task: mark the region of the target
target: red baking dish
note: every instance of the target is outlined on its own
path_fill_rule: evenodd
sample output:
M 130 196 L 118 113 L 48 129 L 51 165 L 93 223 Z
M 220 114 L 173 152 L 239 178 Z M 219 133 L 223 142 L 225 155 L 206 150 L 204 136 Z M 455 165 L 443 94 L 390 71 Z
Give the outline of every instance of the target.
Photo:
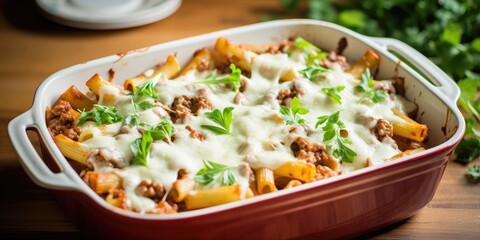
M 458 87 L 447 75 L 425 57 L 404 43 L 393 39 L 367 37 L 331 23 L 309 20 L 280 20 L 235 28 L 161 44 L 127 54 L 114 55 L 70 67 L 53 74 L 44 81 L 37 90 L 32 108 L 10 122 L 8 132 L 25 170 L 36 184 L 55 191 L 59 201 L 82 228 L 87 236 L 98 238 L 142 239 L 177 238 L 279 239 L 288 238 L 351 238 L 405 219 L 413 215 L 431 200 L 454 149 L 463 136 L 465 124 L 456 102 L 460 94 Z M 339 40 L 345 36 L 349 44 L 343 54 L 351 61 L 358 60 L 367 49 L 371 49 L 381 56 L 379 78 L 386 79 L 397 74 L 405 78 L 406 98 L 416 103 L 419 107 L 417 120 L 429 126 L 428 150 L 380 165 L 364 168 L 350 173 L 224 205 L 170 215 L 145 215 L 118 209 L 109 205 L 86 185 L 62 155 L 49 135 L 45 121 L 45 109 L 56 101 L 61 93 L 71 85 L 82 86 L 84 80 L 96 73 L 107 74 L 109 69 L 114 69 L 119 80 L 134 76 L 159 62 L 169 54 L 176 53 L 181 65 L 185 65 L 195 50 L 212 45 L 218 37 L 228 37 L 232 42 L 258 44 L 277 43 L 291 36 L 300 36 L 324 49 L 335 49 Z M 25 133 L 30 129 L 34 129 L 40 137 L 42 143 L 43 157 L 37 154 Z M 428 77 L 429 81 L 400 61 L 391 52 L 401 55 Z

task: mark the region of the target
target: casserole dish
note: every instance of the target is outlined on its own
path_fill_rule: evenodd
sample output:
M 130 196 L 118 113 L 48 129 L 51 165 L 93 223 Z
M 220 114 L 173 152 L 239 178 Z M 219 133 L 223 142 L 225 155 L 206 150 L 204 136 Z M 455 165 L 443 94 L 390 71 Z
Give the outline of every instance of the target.
M 459 91 L 454 82 L 424 57 L 401 42 L 390 39 L 369 38 L 335 25 L 323 22 L 306 20 L 288 20 L 257 24 L 208 34 L 154 46 L 142 51 L 107 57 L 71 67 L 55 73 L 44 81 L 37 91 L 32 108 L 9 123 L 9 134 L 25 169 L 32 179 L 40 186 L 55 190 L 60 200 L 87 231 L 97 237 L 112 238 L 116 236 L 142 238 L 209 238 L 227 236 L 231 238 L 291 238 L 305 236 L 321 236 L 331 238 L 351 237 L 401 220 L 413 215 L 431 200 L 447 162 L 464 133 L 464 121 L 455 103 L 459 96 Z M 50 137 L 45 122 L 45 108 L 53 104 L 62 92 L 73 84 L 81 86 L 78 81 L 87 79 L 94 73 L 104 73 L 113 68 L 120 79 L 133 76 L 154 65 L 173 52 L 177 52 L 177 57 L 181 65 L 185 65 L 194 51 L 202 47 L 208 46 L 219 37 L 227 37 L 235 42 L 262 44 L 276 43 L 291 36 L 301 36 L 323 49 L 335 49 L 337 42 L 343 37 L 347 38 L 348 46 L 344 53 L 347 59 L 356 60 L 369 48 L 381 55 L 379 78 L 390 78 L 394 73 L 405 78 L 406 97 L 419 106 L 418 116 L 420 121 L 428 125 L 430 130 L 427 150 L 411 157 L 406 157 L 381 165 L 358 170 L 349 174 L 303 185 L 295 188 L 272 193 L 241 201 L 199 210 L 171 215 L 142 215 L 117 209 L 108 205 L 86 185 L 62 155 Z M 44 151 L 43 161 L 29 142 L 25 131 L 31 127 L 39 133 Z M 394 51 L 409 60 L 436 85 L 431 84 L 392 55 L 388 50 Z

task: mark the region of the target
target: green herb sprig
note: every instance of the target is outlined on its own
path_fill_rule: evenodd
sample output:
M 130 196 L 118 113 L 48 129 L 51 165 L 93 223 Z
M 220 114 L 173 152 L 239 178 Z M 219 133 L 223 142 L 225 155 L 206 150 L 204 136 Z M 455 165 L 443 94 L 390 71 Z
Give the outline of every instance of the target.
M 338 87 L 326 88 L 322 88 L 321 91 L 327 95 L 330 99 L 337 103 L 341 105 L 342 103 L 342 99 L 339 93 L 345 89 L 345 86 L 336 86 Z
M 235 64 L 230 64 L 231 74 L 221 78 L 218 78 L 216 71 L 212 72 L 205 80 L 194 82 L 196 84 L 230 84 L 232 87 L 232 91 L 236 92 L 240 87 L 241 85 L 241 70 L 234 65 Z
M 377 103 L 389 96 L 387 95 L 389 94 L 382 90 L 377 90 L 372 88 L 374 84 L 374 81 L 369 69 L 370 68 L 366 68 L 365 72 L 363 73 L 361 77 L 361 81 L 359 85 L 355 86 L 355 90 L 356 89 L 364 93 L 362 97 L 359 101 L 360 102 L 364 101 L 366 99 L 370 99 L 373 103 Z
M 136 87 L 133 92 L 128 93 L 128 95 L 137 97 L 146 96 L 156 99 L 157 97 L 157 95 L 155 87 L 157 83 L 160 76 L 159 74 L 149 80 L 137 86 Z
M 348 144 L 352 144 L 350 140 L 346 138 L 341 136 L 340 131 L 345 128 L 345 124 L 340 120 L 340 110 L 330 115 L 326 115 L 318 117 L 318 121 L 316 122 L 315 129 L 322 125 L 323 125 L 322 129 L 324 132 L 323 141 L 329 148 L 333 149 L 333 154 L 336 158 L 340 158 L 342 161 L 351 163 L 357 155 L 354 151 L 347 147 Z
M 303 124 L 306 123 L 306 120 L 300 117 L 302 116 L 299 115 L 304 115 L 308 113 L 309 109 L 301 107 L 300 100 L 296 97 L 294 97 L 291 102 L 290 107 L 290 108 L 286 106 L 281 106 L 280 109 L 280 115 L 287 125 L 299 124 Z
M 312 81 L 319 77 L 321 74 L 329 72 L 330 70 L 319 65 L 315 62 L 313 62 L 313 63 L 307 66 L 306 68 L 299 71 L 300 74 L 311 81 Z
M 175 129 L 171 120 L 165 117 L 162 117 L 161 121 L 154 127 L 147 127 L 149 132 L 151 133 L 153 140 L 167 140 L 167 142 L 171 144 L 171 138 L 174 133 L 175 133 Z M 146 126 L 148 125 L 143 125 Z
M 219 135 L 229 135 L 231 134 L 230 130 L 230 126 L 232 122 L 233 118 L 233 114 L 232 112 L 234 108 L 232 107 L 227 107 L 223 109 L 223 112 L 217 109 L 211 112 L 206 112 L 205 115 L 206 117 L 219 125 L 220 126 L 206 125 L 201 125 L 202 128 L 207 129 Z
M 78 125 L 83 125 L 86 121 L 91 120 L 95 121 L 97 126 L 114 123 L 121 122 L 123 118 L 122 117 L 114 106 L 105 106 L 97 104 L 95 104 L 93 110 L 89 112 L 83 111 L 79 111 L 81 114 L 80 119 L 79 117 Z
M 215 182 L 219 182 L 223 186 L 229 186 L 235 184 L 237 180 L 235 176 L 232 171 L 238 167 L 228 166 L 211 161 L 203 161 L 204 166 L 201 170 L 197 172 L 196 176 L 194 178 L 197 182 L 204 185 L 208 185 Z
M 148 158 L 151 147 L 152 142 L 153 144 L 153 139 L 150 131 L 145 131 L 142 136 L 143 137 L 139 138 L 132 142 L 130 146 L 134 156 L 132 163 L 132 165 L 139 165 L 148 167 L 149 166 L 147 157 Z

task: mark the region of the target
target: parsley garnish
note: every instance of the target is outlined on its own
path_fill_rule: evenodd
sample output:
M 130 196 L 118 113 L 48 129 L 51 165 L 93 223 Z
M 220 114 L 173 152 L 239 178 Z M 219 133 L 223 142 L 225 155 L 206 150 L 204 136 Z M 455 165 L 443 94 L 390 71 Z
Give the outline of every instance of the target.
M 465 173 L 465 176 L 469 182 L 474 183 L 479 183 L 480 181 L 480 165 L 471 165 L 468 169 L 467 173 Z
M 301 107 L 300 100 L 296 97 L 295 96 L 292 100 L 289 108 L 285 106 L 281 106 L 280 109 L 280 115 L 287 125 L 299 124 L 303 124 L 306 123 L 305 119 L 301 118 L 300 115 L 304 115 L 308 113 L 309 109 Z
M 303 75 L 303 76 L 311 81 L 312 81 L 317 78 L 323 73 L 329 72 L 330 70 L 321 66 L 314 62 L 308 66 L 304 69 L 303 69 L 298 72 Z
M 150 130 L 153 140 L 162 140 L 166 139 L 168 143 L 171 143 L 171 136 L 174 134 L 175 130 L 173 126 L 173 123 L 168 118 L 164 117 L 162 117 L 161 121 L 155 127 L 148 130 L 149 132 Z
M 300 37 L 299 37 L 294 40 L 293 44 L 295 47 L 304 51 L 308 51 L 321 52 L 321 50 L 317 47 L 311 43 Z
M 226 186 L 233 185 L 237 181 L 235 176 L 232 171 L 237 167 L 232 167 L 217 163 L 208 160 L 203 162 L 205 166 L 201 170 L 196 173 L 195 180 L 204 185 L 212 184 L 210 183 L 214 182 L 220 182 L 221 186 Z
M 130 146 L 134 156 L 132 163 L 132 165 L 140 165 L 148 167 L 148 163 L 147 159 L 150 151 L 153 140 L 152 136 L 150 131 L 145 131 L 142 136 L 143 137 L 139 138 L 132 142 Z
M 139 107 L 143 110 L 147 110 L 156 106 L 156 105 L 148 101 L 144 101 L 142 102 L 138 104 L 137 103 L 138 107 Z
M 241 74 L 241 70 L 234 65 L 235 64 L 230 64 L 231 74 L 222 78 L 217 78 L 217 76 L 216 71 L 209 75 L 206 79 L 202 81 L 195 82 L 193 83 L 212 84 L 228 84 L 232 85 L 232 91 L 236 92 L 240 87 Z
M 131 127 L 138 125 L 139 117 L 137 110 L 137 105 L 134 101 L 133 95 L 132 97 L 131 95 L 130 99 L 133 110 L 133 113 L 125 118 L 125 123 Z
M 114 106 L 104 106 L 96 104 L 95 103 L 93 110 L 89 112 L 82 111 L 78 111 L 82 114 L 79 120 L 78 125 L 82 125 L 83 124 L 88 120 L 94 120 L 98 126 L 106 124 L 110 124 L 115 123 L 122 121 L 122 117 Z
M 320 90 L 324 93 L 334 101 L 340 104 L 342 104 L 342 99 L 340 95 L 339 94 L 343 89 L 344 91 L 345 86 L 336 86 L 338 87 L 327 88 L 323 88 Z
M 326 53 L 321 51 L 321 49 L 320 49 L 311 43 L 300 37 L 299 37 L 293 42 L 293 46 L 298 49 L 305 53 L 306 64 L 309 65 L 313 64 L 316 60 L 320 60 L 326 57 L 327 55 Z
M 232 112 L 234 108 L 232 107 L 227 107 L 223 109 L 223 113 L 219 111 L 221 110 L 215 109 L 214 111 L 205 113 L 205 116 L 209 119 L 220 125 L 220 127 L 211 125 L 201 125 L 201 127 L 209 130 L 219 135 L 225 134 L 229 135 L 230 133 L 230 127 L 232 120 L 233 117 Z
M 374 84 L 374 81 L 369 69 L 370 68 L 366 68 L 365 72 L 363 73 L 361 77 L 361 81 L 359 85 L 355 86 L 355 89 L 365 93 L 359 101 L 360 102 L 367 98 L 372 100 L 373 103 L 377 103 L 386 98 L 388 95 L 385 91 L 381 90 L 376 90 L 372 88 Z
M 130 92 L 128 95 L 140 97 L 138 96 L 148 96 L 153 98 L 157 98 L 157 96 L 155 86 L 160 76 L 161 75 L 157 75 L 154 77 L 142 84 L 135 87 L 134 91 Z
M 140 124 L 146 128 L 146 129 L 143 133 L 142 137 L 135 140 L 130 146 L 132 151 L 134 155 L 134 158 L 131 165 L 139 165 L 148 166 L 147 158 L 151 148 L 151 144 L 156 140 L 162 140 L 166 139 L 171 144 L 171 137 L 175 131 L 170 120 L 165 117 L 164 116 L 158 125 L 154 127 L 147 124 Z
M 319 117 L 315 127 L 316 128 L 321 125 L 325 125 L 321 128 L 324 132 L 323 141 L 329 148 L 333 149 L 333 154 L 336 158 L 340 158 L 342 161 L 351 163 L 357 155 L 355 152 L 346 146 L 347 144 L 351 144 L 350 140 L 344 137 L 340 136 L 340 131 L 345 128 L 345 124 L 339 119 L 340 111 L 338 111 L 328 116 L 328 115 Z

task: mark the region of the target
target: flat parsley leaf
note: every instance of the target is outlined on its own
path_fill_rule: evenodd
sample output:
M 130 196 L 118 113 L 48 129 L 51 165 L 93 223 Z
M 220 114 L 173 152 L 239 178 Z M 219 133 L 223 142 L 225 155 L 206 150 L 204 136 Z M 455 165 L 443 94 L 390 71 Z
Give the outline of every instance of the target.
M 134 157 L 132 163 L 132 165 L 140 165 L 148 167 L 148 160 L 147 160 L 151 147 L 153 140 L 152 136 L 150 131 L 145 131 L 142 136 L 142 137 L 137 139 L 131 143 L 130 147 L 133 153 Z
M 299 73 L 303 75 L 303 76 L 311 81 L 312 81 L 317 78 L 323 73 L 329 72 L 330 70 L 319 65 L 315 62 L 314 62 L 308 66 L 304 69 L 300 70 Z
M 201 125 L 201 127 L 209 130 L 219 135 L 225 134 L 227 135 L 231 134 L 230 131 L 230 126 L 232 122 L 233 118 L 233 116 L 232 112 L 234 108 L 232 107 L 227 107 L 223 109 L 223 113 L 219 111 L 221 110 L 215 109 L 214 111 L 205 113 L 205 116 L 209 119 L 220 125 L 220 127 L 211 125 Z
M 157 98 L 157 95 L 155 87 L 156 83 L 157 83 L 160 76 L 160 74 L 158 74 L 152 78 L 144 83 L 139 85 L 135 87 L 134 91 L 130 92 L 128 95 L 139 97 L 142 96 L 147 96 L 153 98 Z
M 299 124 L 303 124 L 306 123 L 305 119 L 301 118 L 300 115 L 304 115 L 308 113 L 309 109 L 301 107 L 300 100 L 296 97 L 295 96 L 292 100 L 289 108 L 286 106 L 281 106 L 280 109 L 280 115 L 287 125 Z
M 336 102 L 341 105 L 342 103 L 342 99 L 339 93 L 345 89 L 345 86 L 336 86 L 338 87 L 326 88 L 322 88 L 321 91 L 327 95 L 332 100 Z
M 194 83 L 199 84 L 199 83 L 204 84 L 230 84 L 232 87 L 232 91 L 236 92 L 240 87 L 241 86 L 240 82 L 241 78 L 241 70 L 234 65 L 235 64 L 230 64 L 231 73 L 227 76 L 221 78 L 217 78 L 216 72 L 214 72 L 210 75 L 205 80 L 201 81 L 194 82 Z
M 366 99 L 371 99 L 372 103 L 377 103 L 386 98 L 389 94 L 382 90 L 376 90 L 372 88 L 374 83 L 374 81 L 369 69 L 370 68 L 366 68 L 365 72 L 363 73 L 361 77 L 361 81 L 359 85 L 355 86 L 355 89 L 365 93 L 359 101 L 360 102 L 364 101 Z
M 122 117 L 114 106 L 105 106 L 97 104 L 95 104 L 93 110 L 89 112 L 81 111 L 80 110 L 81 115 L 79 120 L 78 125 L 80 125 L 84 124 L 87 120 L 91 120 L 95 121 L 98 126 L 106 124 L 110 124 L 114 123 L 121 122 L 123 118 Z
M 165 117 L 162 117 L 161 121 L 154 127 L 148 130 L 149 132 L 150 130 L 153 140 L 164 140 L 166 139 L 168 143 L 171 143 L 171 138 L 174 133 L 175 133 L 175 129 L 171 120 Z
M 195 180 L 204 185 L 208 185 L 214 182 L 220 182 L 221 186 L 226 186 L 233 185 L 237 181 L 235 176 L 232 171 L 234 169 L 238 167 L 232 167 L 217 163 L 208 160 L 203 162 L 205 166 L 201 170 L 196 173 Z
M 357 155 L 354 151 L 347 147 L 347 144 L 351 144 L 350 140 L 341 136 L 340 134 L 340 130 L 345 128 L 345 124 L 340 120 L 340 110 L 330 115 L 321 116 L 317 118 L 318 120 L 315 126 L 316 129 L 323 124 L 322 130 L 324 131 L 323 141 L 327 147 L 333 150 L 333 154 L 336 158 L 340 158 L 342 161 L 351 163 Z

